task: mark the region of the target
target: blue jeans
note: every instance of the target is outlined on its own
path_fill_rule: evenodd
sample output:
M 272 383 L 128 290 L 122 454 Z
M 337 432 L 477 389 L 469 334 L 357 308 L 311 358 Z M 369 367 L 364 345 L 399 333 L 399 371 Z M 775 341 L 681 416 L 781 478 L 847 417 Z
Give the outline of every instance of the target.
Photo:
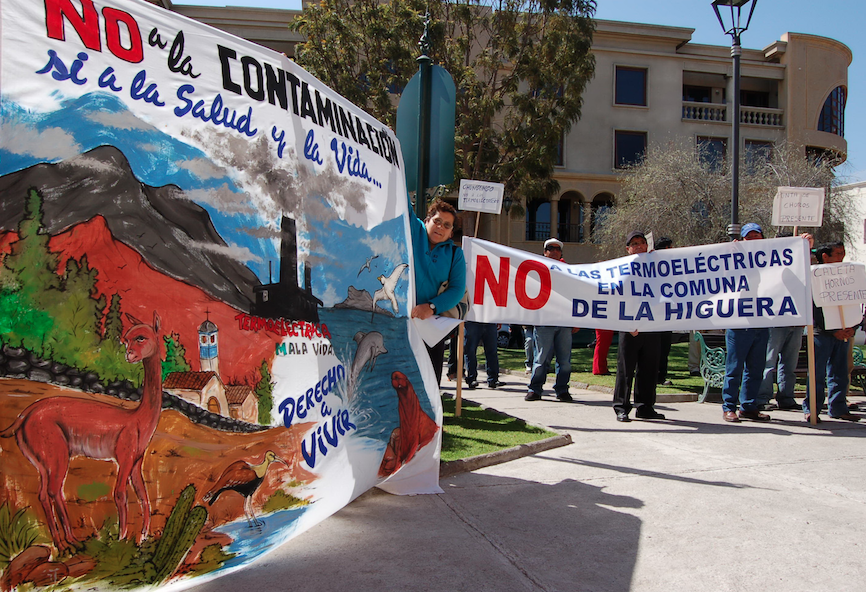
M 778 404 L 783 407 L 795 404 L 794 393 L 796 382 L 795 371 L 802 342 L 803 326 L 783 327 L 770 329 L 765 367 L 762 381 L 757 399 L 759 405 L 768 404 L 772 398 L 774 381 L 778 383 L 778 391 L 776 397 Z
M 724 411 L 736 411 L 738 406 L 744 411 L 756 411 L 758 393 L 763 377 L 769 332 L 767 328 L 749 328 L 745 329 L 726 329 L 726 367 L 722 394 Z
M 546 370 L 554 355 L 556 356 L 556 375 L 554 390 L 557 395 L 568 394 L 571 369 L 571 355 L 572 333 L 571 328 L 559 327 L 536 326 L 534 330 L 534 338 L 535 354 L 529 387 L 529 391 L 541 395 L 546 378 Z
M 470 383 L 477 380 L 478 373 L 477 366 L 477 348 L 480 343 L 483 347 L 484 353 L 486 359 L 487 383 L 492 386 L 498 382 L 499 368 L 497 345 L 497 328 L 495 323 L 479 323 L 467 321 L 465 325 L 465 354 L 467 370 L 467 382 Z
M 816 403 L 819 414 L 825 399 L 825 390 L 829 386 L 829 395 L 828 412 L 831 417 L 836 417 L 850 413 L 847 407 L 846 394 L 849 380 L 848 373 L 848 343 L 835 338 L 832 332 L 828 333 L 819 333 L 814 334 L 815 352 L 815 365 Z M 804 413 L 810 413 L 808 395 L 802 404 Z

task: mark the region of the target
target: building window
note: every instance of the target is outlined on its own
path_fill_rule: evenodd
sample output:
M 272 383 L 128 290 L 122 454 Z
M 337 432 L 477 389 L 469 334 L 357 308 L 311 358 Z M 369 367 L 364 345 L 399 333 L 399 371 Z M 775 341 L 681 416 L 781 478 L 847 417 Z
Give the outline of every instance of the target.
M 818 130 L 835 134 L 844 137 L 844 112 L 846 101 L 846 93 L 844 88 L 839 86 L 832 91 L 827 98 L 821 111 L 818 124 Z
M 638 68 L 621 66 L 617 66 L 615 78 L 615 103 L 621 105 L 630 105 L 647 106 L 647 70 L 643 68 Z
M 697 145 L 699 160 L 710 171 L 715 173 L 720 172 L 723 168 L 726 157 L 727 138 L 705 137 L 697 136 Z
M 749 173 L 754 173 L 758 166 L 771 162 L 773 154 L 773 143 L 768 141 L 752 140 L 745 140 L 744 146 L 745 150 L 744 158 L 744 162 L 746 169 Z
M 615 168 L 626 168 L 640 162 L 645 154 L 647 143 L 647 132 L 619 131 L 618 129 L 615 133 Z
M 565 166 L 564 159 L 565 133 L 564 130 L 560 136 L 557 147 L 556 159 L 554 165 L 561 167 Z

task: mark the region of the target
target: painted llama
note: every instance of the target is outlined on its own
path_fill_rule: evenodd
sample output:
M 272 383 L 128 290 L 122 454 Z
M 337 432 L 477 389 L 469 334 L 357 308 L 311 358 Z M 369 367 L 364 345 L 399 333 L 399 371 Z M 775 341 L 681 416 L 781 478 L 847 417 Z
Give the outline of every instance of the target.
M 55 545 L 59 550 L 78 542 L 72 531 L 64 493 L 64 487 L 71 458 L 79 456 L 116 462 L 117 478 L 112 494 L 117 508 L 120 538 L 126 538 L 128 530 L 128 483 L 132 483 L 143 516 L 142 539 L 146 537 L 150 528 L 151 507 L 142 472 L 143 457 L 157 426 L 162 404 L 162 391 L 159 329 L 160 317 L 154 311 L 153 324 L 148 325 L 126 313 L 127 319 L 132 325 L 123 336 L 127 362 L 144 364 L 143 394 L 137 407 L 127 408 L 111 403 L 60 396 L 43 399 L 28 406 L 11 426 L 0 432 L 0 437 L 8 438 L 14 434 L 21 452 L 37 470 L 40 478 L 39 498 Z

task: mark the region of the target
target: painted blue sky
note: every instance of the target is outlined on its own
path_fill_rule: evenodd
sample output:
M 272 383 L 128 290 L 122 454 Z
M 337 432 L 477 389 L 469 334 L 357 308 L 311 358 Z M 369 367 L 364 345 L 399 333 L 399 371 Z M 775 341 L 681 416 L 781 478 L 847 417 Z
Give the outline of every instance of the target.
M 207 210 L 216 229 L 228 245 L 224 253 L 249 266 L 264 284 L 269 282 L 269 261 L 273 264 L 272 278 L 276 282 L 279 263 L 279 211 L 269 214 L 254 208 L 250 199 L 232 178 L 232 173 L 214 163 L 207 154 L 163 132 L 132 114 L 116 97 L 99 92 L 62 102 L 61 109 L 46 113 L 31 113 L 8 101 L 3 102 L 0 123 L 4 141 L 0 149 L 0 176 L 44 162 L 52 163 L 76 156 L 99 146 L 110 145 L 123 151 L 137 179 L 150 186 L 159 187 L 172 184 L 181 188 L 187 197 Z M 313 291 L 328 307 L 345 299 L 350 285 L 373 294 L 382 285 L 376 278 L 382 274 L 388 275 L 397 264 L 407 262 L 403 217 L 388 221 L 368 231 L 331 215 L 325 221 L 306 217 L 303 231 L 299 232 L 299 273 L 303 278 L 303 262 L 308 260 L 313 268 Z M 399 315 L 405 315 L 408 274 L 398 284 Z M 319 213 L 329 207 L 324 196 L 305 196 Z M 366 260 L 375 255 L 369 269 L 359 273 Z

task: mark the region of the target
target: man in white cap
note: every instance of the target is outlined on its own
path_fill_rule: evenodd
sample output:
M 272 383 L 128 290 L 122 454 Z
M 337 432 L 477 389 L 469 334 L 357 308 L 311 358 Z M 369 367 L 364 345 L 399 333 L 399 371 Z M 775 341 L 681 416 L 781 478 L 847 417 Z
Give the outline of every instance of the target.
M 546 379 L 547 367 L 555 354 L 556 360 L 556 377 L 554 387 L 557 400 L 564 402 L 571 402 L 572 398 L 568 392 L 571 369 L 571 358 L 572 329 L 567 327 L 536 326 L 533 331 L 534 351 L 534 357 L 530 381 L 527 394 L 524 400 L 531 401 L 541 400 L 543 387 Z M 544 256 L 562 261 L 562 242 L 555 238 L 550 238 L 544 242 Z

